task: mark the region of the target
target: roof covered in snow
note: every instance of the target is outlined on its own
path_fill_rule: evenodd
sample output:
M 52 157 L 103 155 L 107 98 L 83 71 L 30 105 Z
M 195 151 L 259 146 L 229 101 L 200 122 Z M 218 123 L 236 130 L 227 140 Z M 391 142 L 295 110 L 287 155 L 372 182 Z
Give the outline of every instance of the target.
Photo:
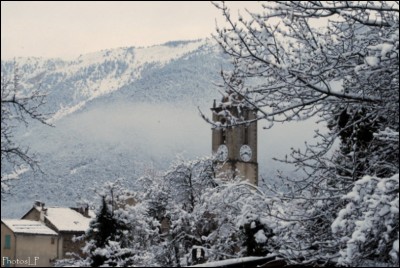
M 45 217 L 58 231 L 63 232 L 85 232 L 89 227 L 91 219 L 84 216 L 80 213 L 70 208 L 56 207 L 48 207 L 46 212 Z
M 7 226 L 12 231 L 17 234 L 27 234 L 46 235 L 57 235 L 57 233 L 42 223 L 38 221 L 27 220 L 11 219 L 2 219 L 1 222 Z

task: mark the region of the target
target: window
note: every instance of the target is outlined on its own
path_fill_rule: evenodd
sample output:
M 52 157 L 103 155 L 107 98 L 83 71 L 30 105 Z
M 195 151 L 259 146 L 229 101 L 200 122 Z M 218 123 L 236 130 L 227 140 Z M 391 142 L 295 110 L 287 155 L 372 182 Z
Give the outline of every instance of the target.
M 11 249 L 11 235 L 5 235 L 5 244 L 4 248 L 7 249 Z
M 226 144 L 226 131 L 225 129 L 221 129 L 220 132 L 221 135 L 220 140 L 220 144 Z
M 244 128 L 244 139 L 243 144 L 248 144 L 249 140 L 248 138 L 249 132 L 249 126 L 245 125 Z
M 51 244 L 54 244 L 55 242 L 55 238 L 53 237 L 51 237 Z

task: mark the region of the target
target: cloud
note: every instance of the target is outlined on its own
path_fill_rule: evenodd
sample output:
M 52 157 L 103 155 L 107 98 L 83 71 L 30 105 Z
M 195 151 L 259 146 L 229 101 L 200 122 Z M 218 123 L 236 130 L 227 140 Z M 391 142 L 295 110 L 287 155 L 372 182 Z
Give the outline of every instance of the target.
M 211 132 L 209 126 L 199 117 L 195 108 L 191 109 L 185 109 L 180 107 L 176 107 L 171 104 L 161 104 L 157 105 L 142 103 L 127 103 L 122 102 L 94 108 L 81 112 L 74 116 L 68 118 L 57 125 L 61 132 L 68 133 L 89 144 L 106 144 L 109 146 L 117 147 L 124 151 L 129 150 L 136 150 L 145 151 L 147 155 L 151 155 L 155 157 L 158 155 L 164 156 L 168 155 L 172 156 L 185 151 L 191 156 L 198 155 L 204 155 L 209 153 Z

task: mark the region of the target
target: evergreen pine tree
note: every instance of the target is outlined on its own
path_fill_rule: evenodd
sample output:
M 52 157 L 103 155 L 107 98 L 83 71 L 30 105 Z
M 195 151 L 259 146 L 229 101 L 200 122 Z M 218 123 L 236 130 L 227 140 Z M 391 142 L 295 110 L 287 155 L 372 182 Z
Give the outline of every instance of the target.
M 113 217 L 113 213 L 109 209 L 106 202 L 104 195 L 102 198 L 102 207 L 100 211 L 95 220 L 91 222 L 89 231 L 88 232 L 88 238 L 93 241 L 92 245 L 89 250 L 89 257 L 91 260 L 91 267 L 98 267 L 102 265 L 106 262 L 107 258 L 105 255 L 99 253 L 96 249 L 100 248 L 104 248 L 107 244 L 109 240 L 114 240 L 116 235 L 117 225 L 116 221 Z

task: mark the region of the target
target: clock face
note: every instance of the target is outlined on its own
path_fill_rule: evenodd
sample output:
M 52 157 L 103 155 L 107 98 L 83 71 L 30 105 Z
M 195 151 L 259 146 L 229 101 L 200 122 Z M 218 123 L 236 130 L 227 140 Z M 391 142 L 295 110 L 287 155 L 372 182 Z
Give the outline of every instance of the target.
M 225 144 L 221 144 L 223 145 L 220 145 L 217 151 L 216 156 L 219 161 L 225 161 L 227 159 L 228 155 L 228 148 Z
M 242 145 L 240 149 L 240 158 L 245 162 L 247 162 L 251 160 L 252 156 L 252 151 L 250 147 L 251 146 L 246 145 Z

